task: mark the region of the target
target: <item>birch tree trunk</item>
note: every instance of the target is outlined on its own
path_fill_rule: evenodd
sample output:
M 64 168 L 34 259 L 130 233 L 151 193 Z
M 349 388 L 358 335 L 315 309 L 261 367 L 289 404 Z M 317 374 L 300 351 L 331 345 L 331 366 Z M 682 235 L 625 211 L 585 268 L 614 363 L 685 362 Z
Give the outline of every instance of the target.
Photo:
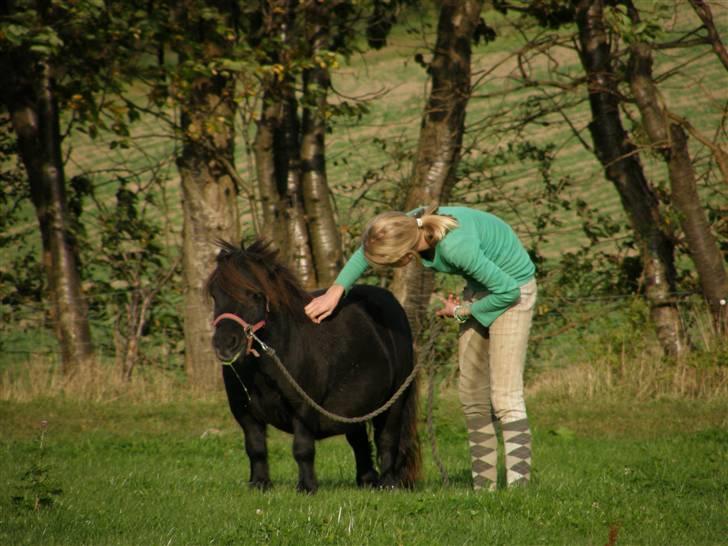
M 640 42 L 632 45 L 628 73 L 631 89 L 642 117 L 643 126 L 652 144 L 665 160 L 669 174 L 672 201 L 679 213 L 680 224 L 685 234 L 689 252 L 697 270 L 703 294 L 710 308 L 717 331 L 724 335 L 727 326 L 728 306 L 720 303 L 728 296 L 728 279 L 723 258 L 715 236 L 711 230 L 697 190 L 696 177 L 689 151 L 687 135 L 680 124 L 672 120 L 652 76 L 652 51 L 648 44 Z
M 275 147 L 277 141 L 276 134 L 280 125 L 281 111 L 281 103 L 273 97 L 272 92 L 266 91 L 263 97 L 261 114 L 257 126 L 254 147 L 254 151 L 257 179 L 262 209 L 262 233 L 273 241 L 278 248 L 283 250 L 287 248 L 288 237 L 284 213 L 282 196 L 285 192 L 285 179 L 280 182 L 275 160 L 276 156 Z
M 285 72 L 298 61 L 292 55 L 302 55 L 308 63 L 326 47 L 331 4 L 310 2 L 302 6 L 291 0 L 275 0 L 266 4 L 263 17 L 267 37 L 276 37 L 265 45 L 270 66 L 280 66 L 280 72 L 274 71 L 265 81 L 264 102 L 255 142 L 256 169 L 264 213 L 264 232 L 274 239 L 305 288 L 312 289 L 332 283 L 341 265 L 341 246 L 325 172 L 325 125 L 326 91 L 330 87 L 327 69 L 317 66 L 303 70 L 300 100 L 295 91 L 298 75 Z
M 263 212 L 263 235 L 273 240 L 285 260 L 297 273 L 304 287 L 312 290 L 317 284 L 316 273 L 310 247 L 302 192 L 301 163 L 299 157 L 297 107 L 295 97 L 275 82 L 271 82 L 269 88 L 264 94 L 264 104 L 255 139 L 255 161 Z
M 444 0 L 440 9 L 435 50 L 429 69 L 432 80 L 430 92 L 424 112 L 415 160 L 404 208 L 410 210 L 420 205 L 426 206 L 446 202 L 455 182 L 455 170 L 460 157 L 464 129 L 466 109 L 471 89 L 471 46 L 474 32 L 480 20 L 483 0 Z M 392 287 L 393 291 L 406 310 L 415 332 L 419 331 L 423 314 L 427 307 L 433 289 L 434 275 L 413 261 L 408 267 L 396 269 Z
M 595 145 L 595 152 L 604 167 L 605 175 L 616 187 L 635 234 L 640 250 L 643 265 L 646 295 L 659 340 L 666 355 L 679 357 L 688 351 L 686 336 L 672 295 L 675 289 L 675 271 L 672 241 L 658 207 L 658 201 L 645 176 L 635 147 L 631 144 L 622 124 L 619 112 L 619 96 L 616 77 L 613 70 L 609 43 L 603 18 L 604 0 L 579 0 L 576 9 L 581 61 L 586 73 L 592 118 L 589 128 Z
M 279 152 L 282 157 L 278 163 L 284 171 L 286 178 L 285 208 L 288 230 L 288 260 L 293 266 L 304 288 L 311 290 L 317 287 L 318 283 L 311 248 L 304 206 L 302 172 L 302 164 L 300 156 L 300 126 L 298 118 L 298 105 L 292 85 L 286 88 L 286 98 L 284 102 L 283 117 L 284 128 L 281 145 Z
M 0 97 L 7 106 L 18 141 L 19 152 L 27 172 L 32 198 L 40 228 L 43 253 L 42 262 L 46 273 L 52 306 L 52 317 L 54 328 L 61 350 L 61 365 L 64 376 L 84 372 L 93 363 L 94 355 L 88 321 L 86 303 L 83 297 L 75 244 L 71 233 L 66 195 L 58 112 L 51 69 L 47 61 L 36 62 L 31 58 L 5 59 L 0 62 L 9 80 L 1 86 Z
M 316 66 L 303 71 L 303 87 L 304 105 L 302 119 L 301 157 L 303 181 L 303 198 L 313 258 L 318 285 L 325 287 L 333 283 L 342 265 L 341 237 L 335 219 L 331 193 L 329 189 L 326 173 L 325 148 L 327 93 L 331 85 L 328 68 L 321 66 Z M 310 57 L 314 58 L 328 47 L 328 12 L 325 6 L 314 2 L 309 5 L 306 11 L 306 27 L 310 33 L 308 41 L 311 45 Z

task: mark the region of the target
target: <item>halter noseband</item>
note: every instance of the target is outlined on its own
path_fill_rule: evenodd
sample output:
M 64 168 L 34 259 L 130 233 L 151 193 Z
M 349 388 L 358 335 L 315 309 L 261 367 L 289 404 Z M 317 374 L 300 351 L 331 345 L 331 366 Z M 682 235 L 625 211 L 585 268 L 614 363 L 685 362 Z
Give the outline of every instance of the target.
M 255 338 L 263 346 L 264 344 L 259 340 L 255 334 L 256 332 L 265 326 L 266 321 L 263 319 L 254 324 L 251 324 L 247 322 L 240 317 L 232 313 L 222 313 L 215 318 L 212 324 L 214 329 L 221 321 L 226 319 L 234 321 L 242 327 L 247 341 L 245 354 L 252 354 L 257 357 L 260 356 L 255 349 L 252 348 L 252 343 Z M 238 353 L 232 361 L 236 360 L 240 353 Z
M 254 333 L 260 329 L 265 326 L 265 320 L 263 319 L 256 323 L 252 325 L 248 323 L 244 320 L 238 316 L 232 313 L 222 313 L 216 317 L 212 324 L 213 327 L 216 327 L 221 321 L 225 319 L 232 320 L 240 325 L 243 329 L 247 336 L 250 332 Z

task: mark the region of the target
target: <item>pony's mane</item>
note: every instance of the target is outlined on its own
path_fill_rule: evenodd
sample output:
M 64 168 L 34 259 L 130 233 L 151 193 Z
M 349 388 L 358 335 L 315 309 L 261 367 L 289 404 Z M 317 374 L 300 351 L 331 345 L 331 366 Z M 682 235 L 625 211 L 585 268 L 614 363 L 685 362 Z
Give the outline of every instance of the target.
M 208 280 L 208 292 L 213 284 L 217 286 L 237 302 L 244 303 L 246 293 L 258 293 L 265 297 L 272 309 L 279 310 L 284 309 L 299 319 L 305 319 L 304 306 L 312 298 L 302 287 L 296 275 L 278 259 L 278 251 L 271 242 L 263 239 L 257 239 L 246 248 L 242 245 L 238 247 L 226 241 L 218 241 L 217 244 L 220 248 L 217 258 L 217 266 Z

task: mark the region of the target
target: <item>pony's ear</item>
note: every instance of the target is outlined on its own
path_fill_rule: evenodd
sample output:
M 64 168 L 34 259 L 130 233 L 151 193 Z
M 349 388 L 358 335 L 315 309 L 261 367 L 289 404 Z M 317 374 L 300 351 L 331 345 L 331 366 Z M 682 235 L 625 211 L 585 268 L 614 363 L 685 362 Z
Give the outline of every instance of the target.
M 241 251 L 245 251 L 245 240 L 243 239 L 241 239 L 240 244 L 240 249 Z

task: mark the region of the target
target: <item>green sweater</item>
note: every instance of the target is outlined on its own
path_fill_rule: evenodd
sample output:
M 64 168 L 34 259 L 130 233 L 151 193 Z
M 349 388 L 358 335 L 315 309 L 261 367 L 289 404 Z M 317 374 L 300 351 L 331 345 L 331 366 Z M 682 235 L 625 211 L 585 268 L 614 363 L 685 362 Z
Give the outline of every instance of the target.
M 465 207 L 452 207 L 442 206 L 436 213 L 454 217 L 458 222 L 458 227 L 452 230 L 435 246 L 432 261 L 422 257 L 422 265 L 435 271 L 462 276 L 474 292 L 487 292 L 486 296 L 472 303 L 471 314 L 486 327 L 520 298 L 520 287 L 532 279 L 535 272 L 535 267 L 525 249 L 510 226 L 493 214 Z M 348 291 L 369 266 L 360 246 L 347 262 L 335 281 Z

